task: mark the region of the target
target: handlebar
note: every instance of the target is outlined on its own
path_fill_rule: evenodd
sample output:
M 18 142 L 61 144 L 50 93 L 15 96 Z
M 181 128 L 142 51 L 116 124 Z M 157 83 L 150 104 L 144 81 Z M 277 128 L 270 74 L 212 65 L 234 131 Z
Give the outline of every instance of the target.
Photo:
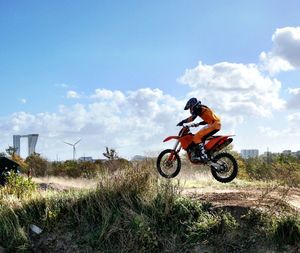
M 192 127 L 197 127 L 201 124 L 199 123 L 192 123 L 194 124 L 187 125 L 183 125 L 183 127 L 191 128 Z

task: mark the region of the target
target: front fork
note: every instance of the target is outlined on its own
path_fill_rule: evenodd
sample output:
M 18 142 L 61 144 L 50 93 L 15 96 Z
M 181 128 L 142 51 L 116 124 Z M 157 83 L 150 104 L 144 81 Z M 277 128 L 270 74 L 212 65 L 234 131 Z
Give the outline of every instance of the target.
M 175 157 L 175 153 L 179 153 L 181 149 L 181 146 L 179 141 L 177 139 L 177 141 L 174 146 L 173 150 L 170 154 L 168 158 L 168 161 L 173 161 Z

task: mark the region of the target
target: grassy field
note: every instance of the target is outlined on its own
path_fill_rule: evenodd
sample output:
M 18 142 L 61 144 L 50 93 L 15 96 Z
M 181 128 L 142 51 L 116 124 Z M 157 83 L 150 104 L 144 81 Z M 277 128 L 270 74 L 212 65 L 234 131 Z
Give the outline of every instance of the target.
M 268 189 L 275 183 L 269 182 L 237 180 L 229 184 L 221 184 L 210 179 L 207 171 L 190 175 L 188 171 L 181 174 L 178 180 L 167 181 L 159 178 L 153 166 L 146 163 L 141 163 L 121 170 L 117 173 L 103 175 L 96 179 L 91 179 L 41 178 L 35 179 L 35 183 L 22 177 L 11 177 L 8 185 L 0 190 L 0 244 L 8 252 L 187 252 L 293 252 L 299 251 L 300 228 L 300 221 L 297 213 L 289 210 L 272 213 L 249 207 L 235 206 L 216 206 L 206 201 L 189 197 L 183 193 L 184 189 L 215 189 L 224 190 L 233 188 L 238 189 L 261 188 Z M 36 234 L 30 230 L 33 224 L 44 230 L 41 234 Z M 49 185 L 53 187 L 44 187 L 45 181 Z

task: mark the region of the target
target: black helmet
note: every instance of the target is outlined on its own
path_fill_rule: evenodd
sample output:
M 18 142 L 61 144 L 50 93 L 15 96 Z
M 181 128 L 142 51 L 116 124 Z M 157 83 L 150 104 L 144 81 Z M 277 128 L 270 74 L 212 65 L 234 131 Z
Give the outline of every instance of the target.
M 184 108 L 184 110 L 192 109 L 197 103 L 199 101 L 195 98 L 190 98 L 187 102 Z

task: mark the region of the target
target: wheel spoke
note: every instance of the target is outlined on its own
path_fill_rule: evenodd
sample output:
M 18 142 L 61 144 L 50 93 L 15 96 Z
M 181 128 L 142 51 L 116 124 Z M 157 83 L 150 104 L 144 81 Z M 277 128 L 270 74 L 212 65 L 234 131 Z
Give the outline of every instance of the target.
M 216 180 L 225 183 L 232 181 L 236 176 L 238 172 L 238 165 L 235 159 L 231 154 L 227 153 L 218 153 L 220 154 L 216 154 L 214 158 L 214 162 L 220 166 L 212 167 L 212 174 Z
M 174 158 L 169 159 L 171 158 L 169 157 L 175 156 L 171 154 L 171 155 L 166 154 L 166 156 L 164 156 L 162 160 L 163 162 L 162 161 L 162 166 L 161 168 L 163 172 L 167 175 L 169 175 L 175 172 L 176 168 L 177 168 L 177 164 L 176 159 L 174 162 Z
M 220 171 L 217 171 L 217 173 L 220 177 L 225 178 L 229 176 L 232 172 L 233 168 L 233 164 L 232 163 L 230 159 L 229 161 L 229 159 L 225 157 L 223 158 L 217 162 L 220 166 Z
M 168 178 L 172 178 L 176 176 L 179 172 L 181 167 L 181 164 L 180 159 L 177 153 L 173 150 L 169 149 L 170 150 L 165 150 L 161 152 L 162 153 L 158 156 L 157 163 L 157 168 L 160 174 L 164 177 Z

